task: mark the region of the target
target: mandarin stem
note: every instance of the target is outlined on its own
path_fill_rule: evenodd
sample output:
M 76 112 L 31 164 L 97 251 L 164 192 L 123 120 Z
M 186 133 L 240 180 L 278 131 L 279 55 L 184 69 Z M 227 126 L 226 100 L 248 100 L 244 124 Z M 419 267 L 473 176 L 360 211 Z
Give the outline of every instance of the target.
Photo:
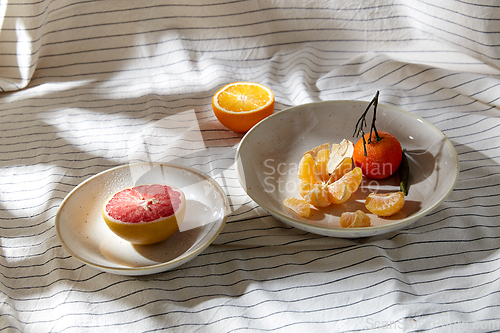
M 377 142 L 383 139 L 379 135 L 377 131 L 375 123 L 376 121 L 376 114 L 378 103 L 379 91 L 377 91 L 374 97 L 369 104 L 361 116 L 358 120 L 356 124 L 355 129 L 353 136 L 357 137 L 361 134 L 363 139 L 364 155 L 367 156 L 367 152 L 366 145 L 372 142 L 371 137 L 372 139 L 372 133 L 375 132 L 375 137 Z M 365 133 L 363 129 L 366 125 L 366 116 L 369 110 L 372 105 L 374 106 L 374 109 L 372 121 L 370 129 L 370 135 L 367 141 L 364 139 Z
M 378 104 L 378 100 L 379 92 L 378 90 L 373 100 L 373 108 L 374 108 L 372 121 L 370 131 L 370 136 L 368 142 L 369 143 L 373 142 L 372 141 L 372 132 L 375 132 L 375 137 L 377 142 L 381 140 L 381 138 L 378 134 L 377 130 L 376 129 L 376 113 Z

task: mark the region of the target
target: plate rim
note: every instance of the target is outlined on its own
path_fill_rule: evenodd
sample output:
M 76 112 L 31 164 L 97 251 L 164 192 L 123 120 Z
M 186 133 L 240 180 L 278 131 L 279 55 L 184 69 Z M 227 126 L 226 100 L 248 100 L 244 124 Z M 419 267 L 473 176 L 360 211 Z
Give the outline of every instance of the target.
M 453 145 L 447 136 L 433 124 L 426 120 L 408 111 L 389 105 L 382 103 L 377 104 L 380 106 L 412 117 L 422 122 L 443 138 L 452 153 L 454 162 L 454 177 L 452 182 L 442 197 L 425 210 L 411 215 L 395 222 L 383 225 L 358 228 L 343 228 L 314 224 L 295 219 L 267 207 L 266 203 L 254 198 L 245 188 L 245 183 L 239 171 L 239 157 L 242 147 L 249 136 L 265 123 L 271 119 L 278 117 L 284 113 L 291 112 L 305 108 L 313 107 L 318 105 L 348 103 L 357 104 L 368 105 L 369 101 L 355 100 L 330 100 L 303 104 L 292 106 L 275 113 L 259 122 L 244 135 L 239 144 L 235 156 L 235 168 L 238 181 L 249 197 L 260 206 L 276 218 L 284 220 L 291 224 L 299 225 L 295 227 L 314 233 L 332 237 L 347 238 L 358 238 L 380 234 L 400 229 L 414 222 L 427 215 L 437 208 L 451 194 L 455 187 L 459 176 L 460 166 L 458 156 Z M 323 233 L 310 231 L 311 228 L 323 231 Z M 330 235 L 333 233 L 337 235 Z
M 229 201 L 226 193 L 221 186 L 211 177 L 203 172 L 191 167 L 173 163 L 165 162 L 137 162 L 139 163 L 122 164 L 102 171 L 84 180 L 74 187 L 65 197 L 61 202 L 54 218 L 54 225 L 56 229 L 56 236 L 63 248 L 72 256 L 81 262 L 97 269 L 103 271 L 120 275 L 148 275 L 170 270 L 175 268 L 193 259 L 202 252 L 219 236 L 227 221 L 230 212 L 229 207 Z M 188 171 L 199 176 L 214 185 L 221 194 L 223 202 L 224 216 L 219 221 L 220 224 L 214 235 L 201 246 L 193 252 L 185 252 L 173 259 L 167 262 L 152 265 L 137 267 L 112 267 L 87 261 L 70 249 L 64 241 L 61 235 L 60 228 L 60 216 L 65 205 L 70 199 L 72 195 L 86 184 L 105 174 L 114 172 L 120 169 L 142 165 L 155 166 L 163 166 L 181 169 Z

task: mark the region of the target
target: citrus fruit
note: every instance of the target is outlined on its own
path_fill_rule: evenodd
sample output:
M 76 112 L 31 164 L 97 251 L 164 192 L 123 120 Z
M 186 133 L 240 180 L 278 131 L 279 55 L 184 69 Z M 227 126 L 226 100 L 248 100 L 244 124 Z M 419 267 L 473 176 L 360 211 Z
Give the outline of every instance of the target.
M 328 163 L 327 169 L 330 174 L 335 172 L 340 166 L 342 164 L 348 161 L 352 162 L 352 157 L 354 149 L 353 143 L 348 140 L 344 139 L 338 144 L 333 143 L 330 152 L 330 157 Z
M 300 195 L 309 203 L 317 207 L 325 207 L 331 204 L 328 198 L 328 191 L 322 179 L 322 175 L 326 169 L 325 150 L 328 155 L 328 149 L 322 149 L 305 153 L 299 163 L 298 169 L 299 185 L 298 187 Z M 311 154 L 315 155 L 317 162 L 314 158 Z
M 307 167 L 307 170 L 312 170 L 315 174 L 317 178 L 316 182 L 327 181 L 329 178 L 328 169 L 327 169 L 330 156 L 330 147 L 329 143 L 326 143 L 313 148 L 305 153 L 304 152 L 303 158 L 299 164 L 299 168 L 303 168 Z M 303 159 L 307 156 L 307 160 Z
M 329 182 L 332 183 L 336 181 L 352 169 L 353 164 L 352 159 L 351 157 L 345 157 L 338 165 L 336 169 L 334 169 L 330 175 Z
M 299 183 L 298 188 L 300 194 L 305 201 L 316 207 L 326 207 L 333 203 L 338 204 L 346 201 L 357 188 L 353 190 L 348 186 L 344 186 L 347 181 L 345 177 L 341 183 L 335 183 L 350 172 L 352 165 L 352 159 L 351 157 L 354 146 L 351 142 L 344 140 L 339 144 L 333 144 L 331 148 L 329 143 L 322 144 L 304 153 L 298 165 L 298 173 Z M 360 169 L 359 174 L 355 178 L 361 182 L 362 175 Z
M 173 235 L 184 218 L 186 207 L 186 200 L 183 192 L 179 189 L 169 185 L 161 184 L 150 184 L 130 187 L 119 191 L 109 197 L 102 206 L 102 214 L 105 221 L 109 228 L 117 235 L 130 243 L 142 245 L 158 243 Z
M 376 138 L 375 132 L 371 132 L 371 141 L 369 132 L 355 144 L 353 155 L 354 164 L 362 169 L 363 174 L 369 178 L 378 179 L 383 179 L 388 177 L 397 171 L 402 159 L 402 149 L 400 143 L 394 136 L 387 132 L 383 131 L 377 131 L 379 139 Z M 365 147 L 366 149 L 366 156 L 365 153 Z
M 358 188 L 361 183 L 362 179 L 362 173 L 360 168 L 356 167 L 344 175 L 338 180 L 328 185 L 327 187 L 330 194 L 330 200 L 332 203 L 339 204 L 346 202 L 351 196 Z
M 321 180 L 318 176 L 319 172 L 315 161 L 313 157 L 310 153 L 305 153 L 301 159 L 298 166 L 298 173 L 299 181 L 310 184 L 316 184 L 321 182 Z
M 346 212 L 342 213 L 340 218 L 339 221 L 342 227 L 346 228 L 369 227 L 371 224 L 369 216 L 366 215 L 363 211 L 359 210 L 355 211 L 357 212 Z
M 273 113 L 274 111 L 275 98 L 273 92 L 267 87 L 261 84 L 250 82 L 234 82 L 226 85 L 216 92 L 212 99 L 212 105 L 213 111 L 218 120 L 227 128 L 235 132 L 246 132 L 259 122 Z
M 342 176 L 337 182 L 341 182 L 345 183 L 349 191 L 352 193 L 356 191 L 361 183 L 362 179 L 362 172 L 361 168 L 357 167 L 356 167 L 350 171 Z
M 376 215 L 385 217 L 390 216 L 398 212 L 403 206 L 405 202 L 404 193 L 402 192 L 394 192 L 390 193 L 383 193 L 385 194 L 372 193 L 368 195 L 365 201 L 365 207 L 371 212 Z
M 326 184 L 321 183 L 319 184 L 313 184 L 301 182 L 299 184 L 299 191 L 304 200 L 309 203 L 316 207 L 326 207 L 331 204 L 329 192 Z
M 329 201 L 334 204 L 340 204 L 345 202 L 350 198 L 351 194 L 351 193 L 348 189 L 348 188 L 344 182 L 339 182 L 337 181 L 327 187 L 329 196 Z
M 349 140 L 344 140 L 339 144 L 333 144 L 330 149 L 330 143 L 322 144 L 304 153 L 298 165 L 298 179 L 299 177 L 298 189 L 302 199 L 289 197 L 283 201 L 283 205 L 292 210 L 303 217 L 308 217 L 310 213 L 310 205 L 317 207 L 326 207 L 333 203 L 338 204 L 342 203 L 348 200 L 353 192 L 356 191 L 361 182 L 362 177 L 361 168 L 356 168 L 352 170 L 352 154 L 354 146 Z
M 284 206 L 290 209 L 300 216 L 305 218 L 309 217 L 310 213 L 310 205 L 307 201 L 300 199 L 289 197 L 284 200 L 283 203 Z

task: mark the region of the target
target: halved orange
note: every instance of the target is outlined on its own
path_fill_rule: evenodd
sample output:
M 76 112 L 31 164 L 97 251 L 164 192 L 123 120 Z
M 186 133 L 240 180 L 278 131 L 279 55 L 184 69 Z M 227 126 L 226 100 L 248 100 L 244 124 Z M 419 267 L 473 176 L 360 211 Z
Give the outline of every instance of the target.
M 393 192 L 391 193 L 382 193 L 384 194 L 373 193 L 369 194 L 365 201 L 365 207 L 371 212 L 376 215 L 385 217 L 393 215 L 396 213 L 404 206 L 405 200 L 403 192 Z
M 227 128 L 235 132 L 246 132 L 259 122 L 273 113 L 274 111 L 275 98 L 273 92 L 267 87 L 261 84 L 252 82 L 235 82 L 226 85 L 214 94 L 212 101 L 212 105 L 213 111 L 218 120 Z
M 357 212 L 346 212 L 342 213 L 340 218 L 339 221 L 342 227 L 345 228 L 370 227 L 371 223 L 370 218 L 363 211 L 359 210 L 355 211 Z

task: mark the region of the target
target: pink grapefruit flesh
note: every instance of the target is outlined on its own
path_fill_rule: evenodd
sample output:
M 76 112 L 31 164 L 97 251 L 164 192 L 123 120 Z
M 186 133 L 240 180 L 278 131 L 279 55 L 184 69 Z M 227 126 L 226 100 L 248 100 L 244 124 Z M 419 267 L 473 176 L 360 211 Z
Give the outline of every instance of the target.
M 102 209 L 102 214 L 105 221 L 108 226 L 116 235 L 133 244 L 144 245 L 157 243 L 167 239 L 177 231 L 180 224 L 184 218 L 186 207 L 186 202 L 184 194 L 181 190 L 172 186 L 163 184 L 150 184 L 135 186 L 123 189 L 110 196 L 105 202 Z

